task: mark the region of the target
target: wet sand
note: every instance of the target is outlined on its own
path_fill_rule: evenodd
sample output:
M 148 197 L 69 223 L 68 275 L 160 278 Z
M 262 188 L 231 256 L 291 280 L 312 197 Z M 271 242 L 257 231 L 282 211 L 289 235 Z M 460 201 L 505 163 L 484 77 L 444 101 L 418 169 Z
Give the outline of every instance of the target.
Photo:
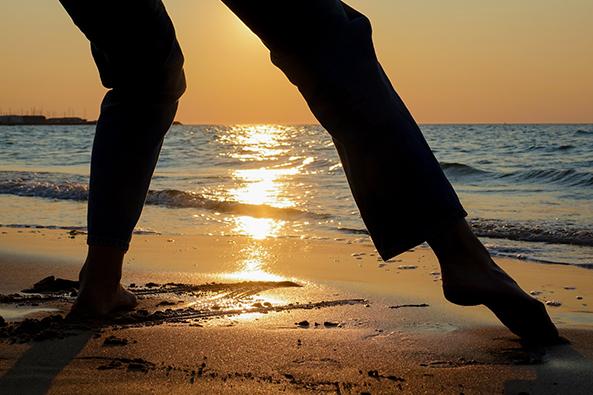
M 451 393 L 590 393 L 593 378 L 593 271 L 568 266 L 546 265 L 507 259 L 496 260 L 525 288 L 549 303 L 548 310 L 570 344 L 545 348 L 524 346 L 483 307 L 462 308 L 449 304 L 442 299 L 437 262 L 429 249 L 418 248 L 387 263 L 380 262 L 367 239 L 322 240 L 316 239 L 278 239 L 256 240 L 241 237 L 137 235 L 126 260 L 124 284 L 141 298 L 138 310 L 105 321 L 82 325 L 69 323 L 60 318 L 75 298 L 76 283 L 62 283 L 56 288 L 29 288 L 48 275 L 74 280 L 84 253 L 84 236 L 57 230 L 0 228 L 0 314 L 7 321 L 0 330 L 0 393 L 100 393 L 227 392 L 250 393 Z

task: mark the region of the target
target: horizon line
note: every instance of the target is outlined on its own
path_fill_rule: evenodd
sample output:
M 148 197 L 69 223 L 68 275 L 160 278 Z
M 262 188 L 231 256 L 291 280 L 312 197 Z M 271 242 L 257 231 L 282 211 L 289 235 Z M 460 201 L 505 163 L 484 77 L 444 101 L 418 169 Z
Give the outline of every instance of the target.
M 476 122 L 417 122 L 418 125 L 593 125 L 593 120 L 586 122 L 484 122 L 480 121 Z M 175 120 L 185 126 L 218 126 L 241 125 L 285 125 L 322 126 L 322 124 L 310 122 L 229 122 L 225 123 L 215 122 L 186 122 Z

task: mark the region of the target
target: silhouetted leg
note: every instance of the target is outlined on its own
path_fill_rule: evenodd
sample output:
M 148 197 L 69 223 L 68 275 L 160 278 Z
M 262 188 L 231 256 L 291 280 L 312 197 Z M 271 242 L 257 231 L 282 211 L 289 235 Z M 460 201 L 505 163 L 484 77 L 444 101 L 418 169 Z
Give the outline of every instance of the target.
M 88 215 L 88 234 L 89 253 L 81 274 L 81 289 L 78 305 L 85 304 L 97 313 L 106 313 L 117 307 L 117 300 L 104 300 L 96 294 L 122 296 L 123 290 L 119 285 L 123 255 L 128 248 L 132 233 L 141 213 L 154 169 L 157 162 L 163 139 L 175 116 L 178 100 L 185 90 L 182 53 L 175 36 L 174 28 L 160 0 L 140 0 L 131 2 L 114 0 L 60 0 L 76 24 L 91 42 L 92 51 L 105 87 L 110 88 L 103 101 L 94 139 L 89 190 Z
M 372 42 L 370 24 L 366 17 L 335 0 L 296 0 L 277 2 L 269 0 L 223 0 L 262 40 L 270 50 L 272 60 L 298 88 L 316 117 L 333 138 L 362 218 L 379 253 L 385 260 L 425 241 L 451 223 L 465 216 L 465 212 L 414 120 L 386 77 L 376 57 Z
M 549 341 L 557 338 L 557 332 L 541 303 L 528 295 L 501 269 L 493 262 L 485 248 L 473 234 L 464 219 L 466 213 L 414 120 L 393 88 L 378 61 L 372 43 L 370 22 L 363 15 L 337 0 L 223 0 L 262 40 L 270 50 L 272 60 L 299 89 L 317 119 L 333 137 L 354 197 L 373 242 L 383 258 L 387 259 L 427 240 L 436 253 L 442 268 L 445 296 L 452 302 L 464 305 L 483 304 L 490 308 L 506 326 L 521 337 Z

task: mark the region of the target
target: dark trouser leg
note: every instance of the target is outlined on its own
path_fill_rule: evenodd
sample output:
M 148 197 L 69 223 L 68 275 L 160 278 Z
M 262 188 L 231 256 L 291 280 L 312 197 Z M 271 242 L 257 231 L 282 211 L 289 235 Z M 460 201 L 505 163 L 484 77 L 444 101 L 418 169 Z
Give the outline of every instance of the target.
M 366 17 L 337 0 L 223 0 L 262 40 L 270 50 L 273 63 L 282 70 L 303 95 L 314 115 L 332 136 L 341 159 L 355 200 L 376 247 L 383 258 L 387 259 L 431 238 L 451 223 L 464 217 L 466 213 L 413 118 L 393 88 L 378 61 L 372 44 L 370 24 Z
M 111 89 L 104 98 L 94 140 L 91 167 L 88 210 L 88 244 L 109 246 L 127 251 L 133 230 L 140 216 L 154 169 L 158 159 L 163 139 L 173 120 L 177 109 L 178 100 L 185 90 L 185 81 L 183 71 L 183 56 L 175 35 L 173 26 L 160 0 L 137 0 L 132 2 L 113 0 L 60 0 L 74 21 L 91 42 L 92 51 L 104 86 Z

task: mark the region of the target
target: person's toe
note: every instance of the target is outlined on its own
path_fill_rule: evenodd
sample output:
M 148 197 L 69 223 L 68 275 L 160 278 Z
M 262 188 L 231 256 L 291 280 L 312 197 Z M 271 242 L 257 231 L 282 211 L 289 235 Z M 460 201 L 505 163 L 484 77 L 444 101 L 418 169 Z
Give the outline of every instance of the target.
M 528 296 L 524 298 L 516 298 L 504 300 L 498 300 L 491 302 L 485 304 L 499 319 L 509 330 L 524 340 L 540 343 L 553 343 L 559 340 L 559 335 L 557 329 L 550 318 L 543 304 L 539 301 Z

